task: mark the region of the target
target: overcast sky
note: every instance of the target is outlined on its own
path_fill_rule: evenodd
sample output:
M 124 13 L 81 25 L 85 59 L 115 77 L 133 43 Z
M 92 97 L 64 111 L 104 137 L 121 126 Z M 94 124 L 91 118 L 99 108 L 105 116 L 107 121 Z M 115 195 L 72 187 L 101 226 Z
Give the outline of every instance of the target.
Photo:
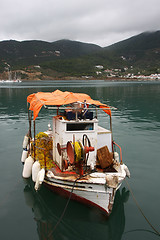
M 51 42 L 62 39 L 68 39 L 97 44 L 101 46 L 106 46 L 138 34 L 145 31 L 151 31 L 160 30 L 160 0 L 0 0 L 0 41 L 12 39 L 21 41 L 24 40 L 43 40 Z

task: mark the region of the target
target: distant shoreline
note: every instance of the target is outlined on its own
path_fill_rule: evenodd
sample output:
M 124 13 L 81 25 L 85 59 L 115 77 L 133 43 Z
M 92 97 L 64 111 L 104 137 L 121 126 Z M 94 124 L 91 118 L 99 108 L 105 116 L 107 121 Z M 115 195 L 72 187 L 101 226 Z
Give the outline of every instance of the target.
M 108 79 L 104 78 L 98 78 L 100 79 L 94 78 L 82 78 L 76 77 L 78 78 L 74 77 L 65 77 L 63 78 L 56 78 L 52 79 L 54 78 L 40 79 L 21 79 L 22 82 L 26 82 L 41 81 L 43 82 L 48 81 L 76 81 L 74 80 L 87 81 L 93 80 L 97 81 L 102 80 L 108 82 L 106 81 L 111 82 L 159 82 L 160 80 L 160 79 L 153 79 L 145 78 L 147 79 L 139 78 L 106 78 Z
M 95 78 L 90 76 L 82 77 L 64 77 L 59 78 L 57 77 L 55 78 L 47 76 L 43 76 L 43 78 L 34 77 L 32 78 L 20 79 L 22 83 L 23 82 L 34 82 L 38 81 L 42 82 L 49 81 L 73 81 L 77 80 L 82 81 L 99 81 L 114 82 L 160 82 L 160 78 L 148 78 L 150 77 L 142 78 L 131 78 L 115 77 L 99 78 Z M 8 79 L 2 79 L 4 80 L 0 79 L 0 82 L 5 81 L 7 82 Z

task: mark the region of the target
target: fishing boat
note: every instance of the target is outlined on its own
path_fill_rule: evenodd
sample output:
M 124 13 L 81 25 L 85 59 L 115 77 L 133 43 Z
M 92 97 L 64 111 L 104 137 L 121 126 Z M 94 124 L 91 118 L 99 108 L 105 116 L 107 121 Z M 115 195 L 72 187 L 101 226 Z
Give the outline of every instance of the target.
M 0 80 L 0 83 L 8 83 L 6 84 L 11 83 L 19 83 L 23 82 L 19 79 L 15 79 L 13 80 Z
M 31 94 L 27 97 L 28 109 L 29 131 L 24 137 L 23 146 L 23 150 L 21 160 L 24 165 L 22 175 L 25 179 L 32 177 L 33 182 L 35 182 L 35 190 L 38 191 L 42 184 L 50 189 L 63 195 L 69 199 L 74 199 L 87 205 L 97 207 L 108 215 L 111 213 L 116 192 L 120 187 L 126 176 L 130 178 L 130 173 L 127 166 L 122 162 L 122 152 L 119 145 L 113 141 L 112 126 L 112 107 L 93 99 L 87 94 L 56 90 L 53 92 L 40 92 Z M 48 123 L 48 129 L 42 132 L 36 133 L 36 120 L 42 107 L 43 107 L 52 113 L 52 126 Z M 99 125 L 99 110 L 104 112 L 109 125 L 108 129 Z

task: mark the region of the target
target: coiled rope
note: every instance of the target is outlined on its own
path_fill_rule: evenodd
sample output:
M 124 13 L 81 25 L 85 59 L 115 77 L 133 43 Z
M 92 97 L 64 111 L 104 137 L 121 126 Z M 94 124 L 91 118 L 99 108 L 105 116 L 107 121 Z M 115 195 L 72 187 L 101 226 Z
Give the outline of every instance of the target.
M 153 230 L 158 236 L 160 236 L 160 232 L 157 230 L 156 229 L 151 223 L 148 219 L 143 212 L 136 199 L 130 186 L 125 177 L 125 181 L 128 187 L 128 189 L 129 189 L 133 199 L 137 207 L 141 213 L 142 215 Z

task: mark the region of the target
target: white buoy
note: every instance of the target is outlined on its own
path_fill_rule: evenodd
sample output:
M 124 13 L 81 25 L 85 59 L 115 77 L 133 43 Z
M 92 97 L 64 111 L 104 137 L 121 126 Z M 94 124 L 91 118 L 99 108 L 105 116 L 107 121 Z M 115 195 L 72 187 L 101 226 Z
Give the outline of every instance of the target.
M 25 160 L 25 163 L 24 164 L 22 176 L 25 178 L 29 178 L 31 176 L 32 170 L 32 166 L 34 162 L 33 158 L 30 156 Z
M 36 191 L 39 190 L 41 184 L 43 183 L 45 175 L 45 170 L 43 167 L 38 173 L 35 185 L 35 189 Z
M 40 165 L 39 161 L 35 161 L 32 167 L 32 179 L 35 183 L 37 178 L 38 173 L 40 170 Z
M 26 159 L 28 154 L 28 150 L 27 149 L 23 149 L 21 158 L 21 162 L 24 163 Z
M 26 135 L 24 136 L 23 145 L 23 149 L 26 149 L 29 141 L 29 137 Z
M 130 172 L 127 166 L 124 164 L 124 169 L 126 173 L 126 175 L 129 179 L 130 177 Z

